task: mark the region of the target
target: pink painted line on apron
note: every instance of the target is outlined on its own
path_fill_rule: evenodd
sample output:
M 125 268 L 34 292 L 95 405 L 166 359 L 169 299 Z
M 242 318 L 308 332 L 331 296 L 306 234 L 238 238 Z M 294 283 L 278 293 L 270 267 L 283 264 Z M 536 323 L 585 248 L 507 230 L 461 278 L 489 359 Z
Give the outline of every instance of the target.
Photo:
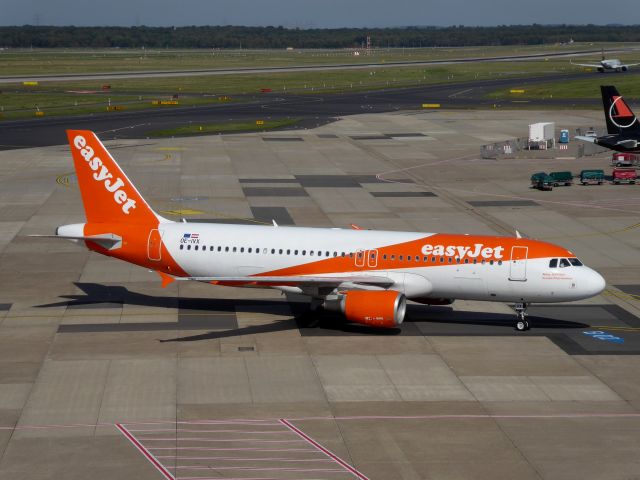
M 266 443 L 302 443 L 302 440 L 284 440 L 262 439 L 241 438 L 235 439 L 212 439 L 193 437 L 186 437 L 182 438 L 178 437 L 179 438 L 144 438 L 144 442 L 155 441 L 170 441 L 174 442 L 178 441 L 215 442 L 243 442 Z
M 283 430 L 275 431 L 261 431 L 239 430 L 214 430 L 192 429 L 129 429 L 129 431 L 141 435 L 146 435 L 152 433 L 172 432 L 187 433 L 233 433 L 256 434 L 291 434 L 291 431 L 281 431 Z
M 176 480 L 174 476 L 154 457 L 152 453 L 147 450 L 141 443 L 137 441 L 135 437 L 127 431 L 126 427 L 120 424 L 116 424 L 116 428 L 125 436 L 162 475 L 168 480 Z
M 278 421 L 309 443 L 340 465 L 346 470 L 360 480 L 370 480 L 366 476 L 357 470 L 346 462 L 314 440 L 309 436 L 293 425 L 286 419 L 281 419 Z
M 344 473 L 344 469 L 339 468 L 329 469 L 324 469 L 320 468 L 314 469 L 308 469 L 288 467 L 235 467 L 229 466 L 225 467 L 197 466 L 178 466 L 174 467 L 170 467 L 171 469 L 188 470 L 206 470 L 210 471 L 212 470 L 219 471 L 228 470 L 251 471 L 276 471 L 299 472 L 333 472 Z
M 274 461 L 285 462 L 333 462 L 332 459 L 323 458 L 319 459 L 315 458 L 303 459 L 297 459 L 273 457 L 250 458 L 238 457 L 218 457 L 214 456 L 198 457 L 189 457 L 173 455 L 169 455 L 167 456 L 156 456 L 157 459 L 169 459 L 176 460 L 174 459 L 187 460 L 200 460 L 207 461 L 211 460 L 224 461 L 250 462 L 263 461 L 276 462 Z
M 195 447 L 148 447 L 148 450 L 183 450 L 206 451 L 248 451 L 271 452 L 305 452 L 322 453 L 315 449 L 265 449 L 248 447 L 234 448 L 217 448 Z

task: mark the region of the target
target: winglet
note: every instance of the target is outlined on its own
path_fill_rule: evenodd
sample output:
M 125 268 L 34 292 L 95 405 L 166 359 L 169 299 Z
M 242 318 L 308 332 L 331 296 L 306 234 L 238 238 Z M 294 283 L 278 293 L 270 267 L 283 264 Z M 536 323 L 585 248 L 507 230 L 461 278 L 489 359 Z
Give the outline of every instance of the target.
M 361 230 L 363 229 L 359 226 L 355 224 L 350 224 L 351 228 L 355 230 Z
M 175 281 L 175 278 L 165 273 L 160 271 L 156 271 L 161 278 L 161 284 L 162 288 L 166 288 L 167 286 Z

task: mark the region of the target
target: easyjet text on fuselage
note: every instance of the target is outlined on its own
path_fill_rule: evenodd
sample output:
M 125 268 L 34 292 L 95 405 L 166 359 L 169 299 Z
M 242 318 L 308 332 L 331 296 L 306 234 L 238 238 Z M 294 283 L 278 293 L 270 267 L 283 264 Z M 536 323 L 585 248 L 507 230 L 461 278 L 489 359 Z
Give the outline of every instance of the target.
M 467 257 L 472 258 L 476 258 L 480 257 L 485 259 L 489 259 L 493 258 L 498 259 L 503 259 L 504 246 L 490 247 L 485 247 L 484 244 L 477 243 L 472 246 L 438 245 L 425 244 L 421 250 L 423 255 L 446 256 L 452 257 L 456 256 L 460 258 Z

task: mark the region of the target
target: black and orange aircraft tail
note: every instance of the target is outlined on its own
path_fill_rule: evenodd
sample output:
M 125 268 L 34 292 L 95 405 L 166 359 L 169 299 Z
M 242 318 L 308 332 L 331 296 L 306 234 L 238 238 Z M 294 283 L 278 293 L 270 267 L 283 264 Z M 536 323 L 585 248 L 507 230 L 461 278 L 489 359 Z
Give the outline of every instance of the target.
M 630 107 L 614 86 L 601 86 L 601 92 L 607 130 L 607 134 L 633 134 L 637 135 L 640 131 L 640 123 Z

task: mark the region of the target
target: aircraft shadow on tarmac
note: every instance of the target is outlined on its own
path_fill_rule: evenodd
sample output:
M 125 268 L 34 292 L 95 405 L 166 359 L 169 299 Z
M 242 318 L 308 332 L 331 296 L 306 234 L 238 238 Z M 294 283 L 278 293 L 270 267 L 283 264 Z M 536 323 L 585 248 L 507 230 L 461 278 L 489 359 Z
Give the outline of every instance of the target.
M 346 322 L 340 314 L 325 311 L 311 312 L 307 304 L 293 301 L 262 299 L 238 299 L 188 298 L 172 296 L 156 296 L 133 292 L 122 286 L 111 286 L 94 283 L 74 283 L 85 294 L 79 295 L 62 295 L 63 301 L 36 306 L 40 308 L 51 308 L 64 306 L 70 309 L 84 309 L 117 307 L 128 305 L 173 308 L 179 308 L 178 323 L 139 324 L 131 323 L 124 324 L 66 325 L 60 326 L 60 331 L 128 331 L 171 330 L 176 331 L 218 329 L 209 332 L 161 340 L 161 342 L 185 342 L 225 338 L 298 329 L 303 336 L 337 336 L 346 335 L 391 336 L 452 335 L 509 335 L 514 333 L 513 326 L 516 315 L 470 311 L 457 311 L 450 307 L 430 306 L 409 304 L 403 328 L 385 329 Z M 274 310 L 281 312 L 284 304 L 288 304 L 292 317 L 261 325 L 231 328 L 220 329 L 219 317 L 180 318 L 182 313 L 188 317 L 190 312 L 209 312 L 213 314 L 227 313 L 235 318 L 235 312 L 256 312 L 262 309 L 267 313 Z M 537 331 L 586 328 L 587 324 L 534 315 L 530 315 L 529 319 Z

